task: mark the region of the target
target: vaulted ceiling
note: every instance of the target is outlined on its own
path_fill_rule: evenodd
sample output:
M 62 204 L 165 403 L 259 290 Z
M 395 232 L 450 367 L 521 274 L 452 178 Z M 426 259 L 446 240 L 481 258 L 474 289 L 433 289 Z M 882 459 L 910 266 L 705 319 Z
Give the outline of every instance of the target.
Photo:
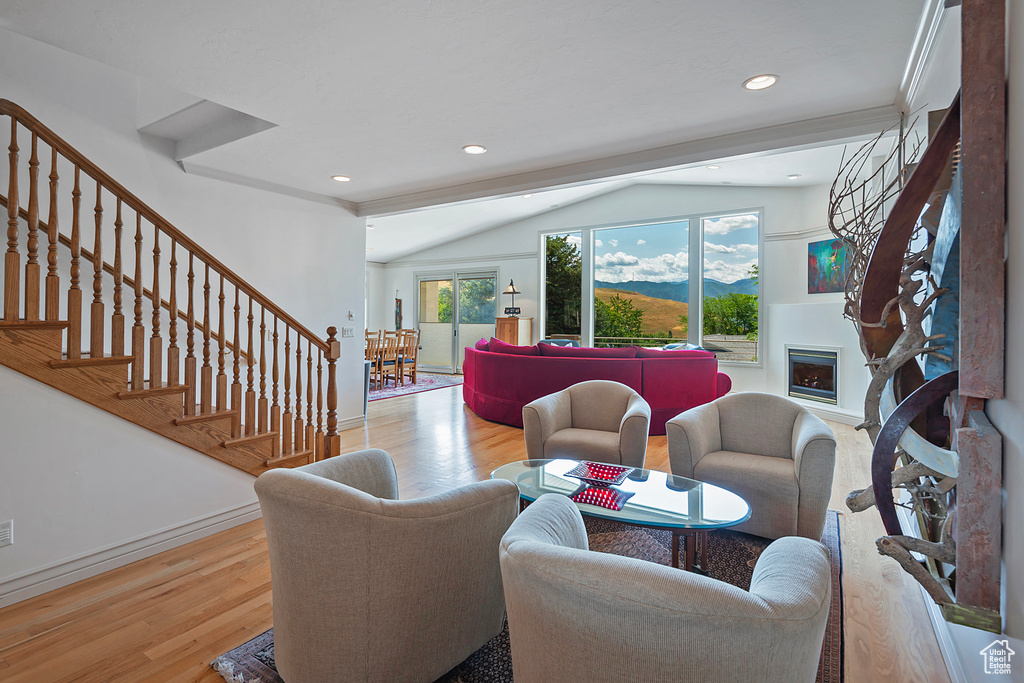
M 754 152 L 774 146 L 809 144 L 874 130 L 893 118 L 905 70 L 933 0 L 718 0 L 376 0 L 372 2 L 237 0 L 171 2 L 150 0 L 0 0 L 1 27 L 144 77 L 156 89 L 179 94 L 183 109 L 205 101 L 219 106 L 221 121 L 252 121 L 252 134 L 212 136 L 213 143 L 187 145 L 186 170 L 244 182 L 253 181 L 336 199 L 361 215 L 377 215 L 435 204 L 576 183 L 698 161 L 713 154 Z M 744 79 L 764 72 L 779 75 L 778 85 L 758 93 L 740 88 Z M 485 144 L 488 153 L 471 157 L 460 150 L 465 144 Z M 155 127 L 161 131 L 179 129 L 189 117 L 180 116 Z M 335 183 L 333 174 L 349 175 L 351 182 Z

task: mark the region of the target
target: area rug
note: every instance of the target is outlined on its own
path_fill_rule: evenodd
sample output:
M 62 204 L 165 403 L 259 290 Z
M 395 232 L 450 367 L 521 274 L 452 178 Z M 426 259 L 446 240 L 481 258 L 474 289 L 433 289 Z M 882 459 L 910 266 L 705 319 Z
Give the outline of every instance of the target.
M 829 510 L 822 542 L 829 550 L 832 560 L 832 601 L 816 682 L 821 683 L 841 683 L 843 679 L 843 601 L 841 579 L 842 566 L 837 512 Z M 591 549 L 668 564 L 670 560 L 671 533 L 624 525 L 606 520 L 584 518 Z M 724 530 L 709 532 L 709 576 L 748 590 L 756 560 L 771 541 L 737 532 Z M 284 683 L 274 668 L 273 645 L 273 628 L 213 661 L 210 665 L 230 683 Z M 501 633 L 435 683 L 513 683 L 509 634 L 507 623 Z
M 371 389 L 369 393 L 369 401 L 373 401 L 390 398 L 463 384 L 463 375 L 435 374 L 422 373 L 418 374 L 417 381 L 414 385 L 408 378 L 404 386 L 400 385 L 396 386 L 388 385 L 381 389 Z

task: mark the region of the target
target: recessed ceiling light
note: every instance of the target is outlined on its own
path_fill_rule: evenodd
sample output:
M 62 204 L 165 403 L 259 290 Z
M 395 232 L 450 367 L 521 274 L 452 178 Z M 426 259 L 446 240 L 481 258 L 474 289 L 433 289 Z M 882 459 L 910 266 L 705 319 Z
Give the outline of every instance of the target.
M 366 226 L 368 230 L 374 230 L 376 226 L 373 224 L 369 224 Z
M 533 196 L 533 194 L 529 193 L 522 195 L 522 198 L 529 198 Z
M 745 80 L 742 85 L 745 89 L 752 90 L 762 90 L 772 86 L 780 79 L 777 75 L 769 74 L 763 74 Z
M 338 182 L 347 182 L 351 181 L 351 178 L 347 176 L 341 175 L 335 175 L 331 177 L 333 178 L 332 179 Z
M 800 175 L 802 174 L 790 174 L 786 177 L 790 180 L 795 180 L 803 176 Z
M 462 151 L 468 154 L 475 155 L 479 155 L 484 153 L 488 150 L 483 145 L 472 144 L 462 147 Z
M 719 170 L 721 167 L 719 165 L 715 165 L 711 164 L 713 165 L 707 165 L 706 168 L 710 170 Z

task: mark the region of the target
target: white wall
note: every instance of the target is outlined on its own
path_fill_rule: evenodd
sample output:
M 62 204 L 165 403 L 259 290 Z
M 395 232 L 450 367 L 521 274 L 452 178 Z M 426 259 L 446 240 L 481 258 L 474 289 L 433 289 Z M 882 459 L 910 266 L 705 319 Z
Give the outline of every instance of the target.
M 515 299 L 523 310 L 522 316 L 534 317 L 534 342 L 540 337 L 538 295 L 542 284 L 538 257 L 539 233 L 646 220 L 666 219 L 691 214 L 762 208 L 764 241 L 760 274 L 763 288 L 764 324 L 761 357 L 777 363 L 785 344 L 842 345 L 851 380 L 840 408 L 850 413 L 848 421 L 862 421 L 862 397 L 855 399 L 857 387 L 866 386 L 867 375 L 851 324 L 842 318 L 842 294 L 807 294 L 807 243 L 829 237 L 826 212 L 828 195 L 827 186 L 795 188 L 702 186 L 655 184 L 639 184 L 500 227 L 415 254 L 385 265 L 386 300 L 369 304 L 385 311 L 396 288 L 403 298 L 413 296 L 413 273 L 490 266 L 498 266 L 502 285 L 511 277 L 524 294 Z M 735 390 L 783 392 L 783 377 L 767 370 L 768 361 L 760 365 L 724 364 L 721 369 L 732 377 Z M 794 306 L 810 305 L 820 315 L 822 304 L 831 304 L 824 326 L 817 320 L 809 327 L 776 326 L 771 316 L 775 304 Z
M 165 145 L 136 133 L 136 107 L 140 84 L 136 77 L 0 29 L 0 96 L 21 105 L 228 266 L 312 330 L 324 334 L 328 325 L 361 327 L 364 304 L 365 222 L 336 207 L 184 174 L 168 155 Z M 0 520 L 15 518 L 16 544 L 0 550 L 0 594 L 11 590 L 10 577 L 21 576 L 17 585 L 26 585 L 25 573 L 49 578 L 67 558 L 119 554 L 109 548 L 146 547 L 145 538 L 160 539 L 211 520 L 226 519 L 224 510 L 250 511 L 255 500 L 251 477 L 81 403 L 4 371 L 0 388 L 0 426 L 4 451 L 0 467 Z M 339 367 L 339 422 L 362 420 L 362 338 L 344 339 Z M 25 417 L 30 412 L 50 417 L 46 423 Z

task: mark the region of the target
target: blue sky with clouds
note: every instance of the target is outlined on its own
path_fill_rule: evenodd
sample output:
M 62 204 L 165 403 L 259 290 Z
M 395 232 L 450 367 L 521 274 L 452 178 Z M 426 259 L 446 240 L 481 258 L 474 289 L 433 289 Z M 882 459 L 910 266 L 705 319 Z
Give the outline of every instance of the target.
M 646 226 L 603 229 L 594 231 L 596 261 L 595 266 L 595 279 L 608 282 L 627 282 L 632 280 L 658 282 L 680 282 L 688 279 L 689 265 L 687 220 Z M 757 262 L 758 229 L 756 213 L 702 220 L 705 243 L 704 273 L 707 278 L 729 283 L 749 277 L 749 271 Z

